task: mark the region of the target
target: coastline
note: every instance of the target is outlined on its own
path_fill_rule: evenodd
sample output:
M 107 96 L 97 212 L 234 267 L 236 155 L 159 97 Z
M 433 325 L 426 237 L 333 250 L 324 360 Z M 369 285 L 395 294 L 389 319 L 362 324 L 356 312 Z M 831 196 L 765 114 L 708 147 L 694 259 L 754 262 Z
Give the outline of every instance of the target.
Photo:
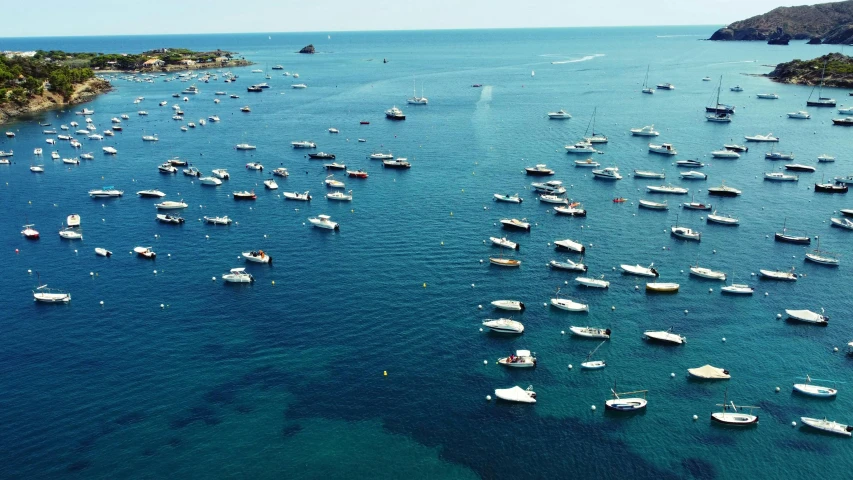
M 20 117 L 31 115 L 58 108 L 84 103 L 95 99 L 98 95 L 110 91 L 113 87 L 108 81 L 95 77 L 74 86 L 74 91 L 69 100 L 65 101 L 60 95 L 45 90 L 43 94 L 30 98 L 25 105 L 8 105 L 0 106 L 0 124 L 5 124 Z
M 242 67 L 254 65 L 256 64 L 248 60 L 241 59 L 237 60 L 233 60 L 223 64 L 217 64 L 205 63 L 189 65 L 167 65 L 162 67 L 152 68 L 145 68 L 134 70 L 123 70 L 109 69 L 93 70 L 97 74 L 105 73 L 112 74 L 126 74 L 149 73 L 168 73 L 184 71 L 199 70 L 215 70 L 230 68 Z

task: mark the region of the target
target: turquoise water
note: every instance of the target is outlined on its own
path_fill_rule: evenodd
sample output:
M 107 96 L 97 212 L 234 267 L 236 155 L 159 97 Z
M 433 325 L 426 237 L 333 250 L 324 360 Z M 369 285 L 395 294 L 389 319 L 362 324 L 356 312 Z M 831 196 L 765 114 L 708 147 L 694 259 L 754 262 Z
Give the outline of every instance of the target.
M 703 42 L 707 27 L 644 28 L 362 33 L 40 39 L 3 39 L 0 48 L 130 51 L 169 46 L 236 50 L 259 65 L 238 70 L 237 84 L 210 82 L 185 104 L 169 96 L 190 84 L 113 80 L 117 89 L 89 104 L 100 131 L 109 128 L 109 119 L 127 112 L 124 132 L 101 142 L 81 140 L 96 158 L 73 168 L 52 160 L 36 119 L 58 125 L 83 120 L 71 112 L 55 112 L 8 126 L 18 137 L 0 140 L 0 150 L 15 149 L 12 166 L 0 166 L 0 205 L 8 212 L 0 236 L 6 270 L 1 287 L 0 420 L 5 427 L 0 471 L 4 477 L 333 477 L 489 478 L 517 476 L 566 477 L 706 478 L 844 476 L 853 466 L 847 440 L 790 427 L 803 415 L 853 422 L 853 398 L 846 383 L 832 402 L 794 396 L 789 385 L 803 375 L 848 382 L 852 359 L 842 354 L 851 333 L 850 232 L 828 227 L 839 208 L 853 208 L 846 196 L 814 194 L 813 181 L 851 173 L 849 130 L 830 126 L 834 111 L 811 109 L 812 120 L 789 120 L 784 113 L 803 109 L 811 88 L 775 84 L 756 76 L 780 61 L 818 56 L 833 47 Z M 736 229 L 704 223 L 705 212 L 637 210 L 638 198 L 666 198 L 642 192 L 655 183 L 626 175 L 636 168 L 662 170 L 705 202 L 705 189 L 723 182 L 744 191 L 740 198 L 711 201 L 742 220 Z M 755 144 L 739 161 L 710 160 L 710 150 L 768 131 L 783 139 L 776 148 L 819 168 L 795 184 L 771 184 L 760 177 L 783 164 L 762 159 L 769 147 Z M 585 219 L 557 217 L 531 193 L 522 167 L 546 162 L 590 213 Z M 351 204 L 325 201 L 321 161 L 310 161 L 288 142 L 311 139 L 342 163 L 369 171 L 368 180 L 344 179 L 355 197 Z M 619 167 L 626 178 L 613 184 L 594 181 L 562 147 L 581 138 L 596 107 L 596 129 L 611 137 L 595 160 Z M 564 237 L 584 242 L 591 275 L 605 274 L 612 287 L 604 292 L 576 289 L 570 273 L 549 271 L 546 262 L 567 257 L 548 244 Z M 646 139 L 630 137 L 628 129 L 652 123 L 680 151 L 676 159 L 701 158 L 708 182 L 681 182 L 671 159 L 646 153 Z M 525 335 L 511 339 L 479 332 L 481 320 L 502 315 L 488 304 L 501 297 L 525 301 Z M 821 237 L 821 248 L 843 254 L 837 270 L 803 262 L 804 248 L 771 239 L 787 219 L 788 228 Z M 720 429 L 708 420 L 726 390 L 735 403 L 759 406 L 760 426 L 747 430 Z M 162 176 L 155 167 L 175 155 L 189 160 L 204 172 L 228 167 L 232 178 L 219 188 L 202 187 L 184 175 Z M 155 187 L 190 204 L 184 226 L 157 224 L 152 200 L 135 198 L 134 191 Z M 664 280 L 682 283 L 677 295 L 651 296 L 633 288 L 646 280 L 617 273 L 619 263 L 654 263 Z M 593 373 L 577 368 L 597 343 L 560 334 L 573 324 L 613 328 L 613 338 L 596 352 L 609 366 Z M 757 287 L 754 297 L 721 297 L 718 284 L 683 274 L 697 261 Z M 637 416 L 609 415 L 602 405 L 615 381 L 619 390 L 649 389 L 649 408 Z M 260 247 L 274 256 L 274 266 L 245 265 L 258 281 L 248 287 L 210 280 L 240 265 L 239 252 Z M 521 244 L 518 271 L 488 267 L 488 257 L 500 252 L 483 241 L 503 233 Z M 36 305 L 30 299 L 36 271 L 47 284 L 71 290 L 73 301 L 67 306 Z M 511 385 L 533 385 L 539 397 L 535 406 L 486 402 L 484 396 Z M 832 318 L 827 329 L 775 320 L 785 308 L 822 308 Z M 722 102 L 738 105 L 731 125 L 709 124 L 702 116 L 723 74 Z M 506 371 L 493 363 L 518 347 L 536 351 L 540 365 L 533 371 Z M 727 368 L 733 379 L 722 384 L 689 381 L 685 369 L 708 363 Z M 642 331 L 672 327 L 689 339 L 685 346 L 674 348 L 644 343 Z M 560 285 L 562 294 L 591 305 L 588 316 L 543 307 Z M 384 170 L 366 155 L 380 148 L 411 159 L 410 171 Z M 189 122 L 217 113 L 223 121 L 181 133 L 168 106 L 180 103 Z M 55 234 L 68 214 L 81 213 L 85 241 L 68 243 Z M 794 284 L 759 281 L 757 269 L 793 267 L 804 276 Z M 673 240 L 666 231 L 676 221 L 702 231 L 700 244 Z M 326 212 L 342 225 L 335 234 L 306 227 L 307 217 Z M 271 81 L 249 71 L 280 64 L 310 87 L 293 91 L 291 79 L 271 70 Z M 504 232 L 495 224 L 504 217 L 528 218 L 534 225 L 530 233 Z M 85 192 L 107 184 L 126 190 L 121 200 L 91 200 Z M 264 191 L 262 181 L 280 164 L 291 170 L 277 192 Z M 425 107 L 405 105 L 414 78 L 431 102 Z M 672 82 L 677 90 L 640 94 L 647 65 L 651 83 Z M 28 172 L 34 147 L 45 148 L 45 174 Z M 312 190 L 311 204 L 284 202 L 279 192 Z M 201 216 L 227 214 L 236 221 L 229 228 L 201 224 Z M 153 263 L 128 254 L 137 245 L 152 246 L 159 256 Z M 408 114 L 406 122 L 386 122 L 382 111 L 396 104 Z M 30 221 L 43 233 L 39 242 L 27 242 L 17 233 Z M 492 194 L 519 192 L 522 205 L 493 203 Z M 233 202 L 232 190 L 255 189 L 257 202 Z M 544 113 L 563 107 L 575 118 L 550 122 Z M 259 95 L 245 92 L 245 86 L 265 80 L 273 87 Z M 292 53 L 311 41 L 321 53 L 310 57 Z M 242 168 L 248 160 L 265 164 L 264 174 Z M 217 89 L 242 96 L 212 103 Z M 232 149 L 243 140 L 259 147 L 252 153 Z M 835 164 L 816 164 L 820 153 L 835 154 Z M 110 248 L 113 258 L 95 257 L 93 247 Z M 119 149 L 114 159 L 99 153 L 104 144 Z M 776 102 L 755 99 L 762 92 L 778 92 Z M 56 149 L 65 157 L 78 153 L 62 142 Z M 160 135 L 157 143 L 141 142 L 142 133 Z M 846 90 L 831 94 L 845 104 Z M 671 206 L 690 197 L 669 197 Z

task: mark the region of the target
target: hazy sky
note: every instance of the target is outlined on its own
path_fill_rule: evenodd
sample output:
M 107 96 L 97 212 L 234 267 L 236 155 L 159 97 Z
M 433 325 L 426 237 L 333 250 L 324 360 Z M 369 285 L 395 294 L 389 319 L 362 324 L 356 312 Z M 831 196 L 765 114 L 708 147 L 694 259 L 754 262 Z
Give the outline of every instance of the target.
M 771 10 L 776 7 L 807 3 L 785 0 L 419 0 L 254 0 L 250 1 L 218 0 L 191 1 L 187 0 L 90 0 L 76 3 L 65 0 L 39 0 L 35 3 L 18 0 L 3 0 L 0 10 L 4 19 L 0 37 L 159 34 L 314 31 L 322 32 L 380 30 L 551 27 L 655 25 L 723 25 Z

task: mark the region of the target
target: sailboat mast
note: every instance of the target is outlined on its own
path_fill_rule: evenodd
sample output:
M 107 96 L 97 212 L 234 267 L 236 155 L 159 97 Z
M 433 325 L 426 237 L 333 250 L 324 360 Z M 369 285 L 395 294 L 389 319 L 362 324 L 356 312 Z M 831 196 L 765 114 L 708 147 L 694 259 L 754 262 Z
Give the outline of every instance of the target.
M 819 100 L 823 98 L 822 95 L 822 87 L 824 83 L 825 71 L 827 64 L 828 61 L 825 61 L 824 67 L 823 67 L 821 80 L 819 90 Z

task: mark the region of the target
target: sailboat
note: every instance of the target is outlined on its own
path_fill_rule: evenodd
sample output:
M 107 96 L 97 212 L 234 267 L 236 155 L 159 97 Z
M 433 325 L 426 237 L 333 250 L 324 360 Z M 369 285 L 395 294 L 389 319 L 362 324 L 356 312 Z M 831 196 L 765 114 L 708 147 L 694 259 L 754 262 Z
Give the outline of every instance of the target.
M 776 232 L 774 237 L 776 241 L 798 244 L 804 244 L 808 245 L 811 241 L 810 237 L 806 236 L 801 236 L 791 235 L 787 234 L 787 229 L 786 227 L 787 219 L 786 217 L 783 223 L 783 227 L 782 232 Z
M 746 426 L 758 424 L 758 416 L 752 414 L 752 410 L 759 408 L 755 406 L 737 406 L 732 402 L 727 401 L 727 389 L 726 389 L 723 404 L 716 404 L 721 407 L 723 411 L 712 413 L 711 418 L 712 420 L 722 424 L 736 426 Z M 750 414 L 739 412 L 738 408 L 743 409 L 749 409 Z
M 422 88 L 422 93 L 420 97 L 416 95 L 416 89 L 415 80 L 413 77 L 413 96 L 406 100 L 408 104 L 419 105 L 428 105 L 428 100 L 423 94 L 423 85 Z
M 824 80 L 825 72 L 828 61 L 826 59 L 825 61 L 822 72 L 821 80 L 819 86 L 819 95 L 817 100 L 813 101 L 811 99 L 811 95 L 813 94 L 814 88 L 813 88 L 809 98 L 807 101 L 807 106 L 826 107 L 836 107 L 836 100 L 832 98 L 822 96 L 822 88 L 824 84 Z
M 592 126 L 592 132 L 591 136 L 587 137 L 585 130 L 584 136 L 584 140 L 588 143 L 592 144 L 599 143 L 607 143 L 608 139 L 606 135 L 601 134 L 595 132 L 595 119 L 597 110 L 597 106 L 594 110 L 591 120 L 588 124 L 587 131 L 589 131 Z
M 656 90 L 648 86 L 648 75 L 650 66 L 647 66 L 647 72 L 644 79 L 642 93 L 649 94 L 654 94 Z
M 820 250 L 820 236 L 816 236 L 817 240 L 817 248 L 811 252 L 805 254 L 805 259 L 812 262 L 830 266 L 839 266 L 839 259 L 837 255 L 824 251 Z
M 710 122 L 722 123 L 726 123 L 731 122 L 731 114 L 726 111 L 720 111 L 718 107 L 714 112 L 706 115 L 706 120 Z M 722 79 L 722 74 L 720 80 L 717 91 L 716 100 L 715 104 L 719 107 L 720 103 L 719 99 L 720 95 Z
M 716 103 L 713 105 L 704 107 L 707 113 L 713 113 L 717 115 L 722 114 L 728 114 L 730 115 L 735 113 L 735 106 L 720 103 L 719 99 L 720 93 L 720 86 L 718 86 L 716 98 Z M 710 120 L 710 116 L 706 116 L 711 122 L 715 120 Z M 720 81 L 722 81 L 722 75 Z
M 602 360 L 590 360 L 595 353 L 607 340 L 604 340 L 592 351 L 588 354 L 585 361 L 581 364 L 581 368 L 591 370 L 604 368 L 607 364 Z
M 616 386 L 614 382 L 614 386 L 611 391 L 614 398 L 606 401 L 604 407 L 608 410 L 626 412 L 642 410 L 646 407 L 648 402 L 646 398 L 647 390 L 641 390 L 629 392 L 616 392 Z M 642 394 L 642 397 L 623 398 L 624 395 L 631 395 L 633 394 Z

